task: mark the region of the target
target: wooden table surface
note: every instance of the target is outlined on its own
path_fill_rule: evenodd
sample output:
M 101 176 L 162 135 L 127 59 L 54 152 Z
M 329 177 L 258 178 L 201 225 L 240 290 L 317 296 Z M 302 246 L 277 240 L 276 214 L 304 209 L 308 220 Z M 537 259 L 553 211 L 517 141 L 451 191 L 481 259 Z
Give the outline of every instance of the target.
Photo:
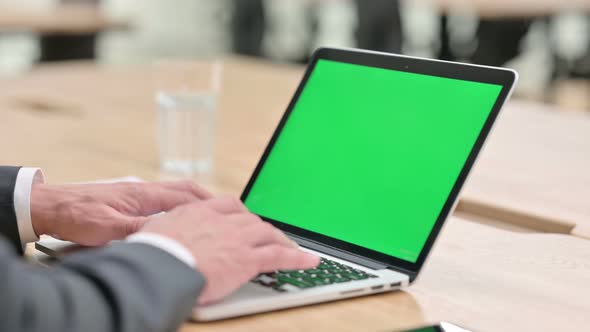
M 15 80 L 0 80 L 0 115 L 4 119 L 0 124 L 0 135 L 7 138 L 13 135 L 26 136 L 17 146 L 6 146 L 8 152 L 0 156 L 0 163 L 18 163 L 26 165 L 39 165 L 45 169 L 50 182 L 72 182 L 117 177 L 133 174 L 148 180 L 166 178 L 159 172 L 156 143 L 156 116 L 149 68 L 99 68 L 83 63 L 71 65 L 57 65 L 41 67 L 31 74 Z M 213 184 L 222 191 L 234 192 L 243 187 L 294 91 L 301 74 L 301 66 L 265 65 L 250 60 L 228 61 L 225 65 L 225 81 L 218 114 L 219 122 L 216 146 L 216 172 Z
M 156 145 L 156 121 L 150 68 L 101 68 L 85 63 L 41 67 L 22 78 L 0 81 L 0 114 L 4 120 L 0 124 L 0 136 L 11 137 L 27 136 L 18 145 L 3 148 L 11 152 L 0 155 L 0 163 L 14 163 L 43 166 L 52 182 L 72 182 L 125 176 L 131 173 L 147 180 L 168 178 L 159 172 Z M 511 101 L 503 111 L 487 145 L 465 188 L 458 210 L 482 215 L 540 231 L 559 233 L 573 233 L 587 238 L 590 233 L 590 171 L 590 117 L 583 113 L 568 113 L 535 103 Z M 221 191 L 236 193 L 243 188 L 301 78 L 301 66 L 260 63 L 253 59 L 226 60 L 225 80 L 219 112 L 216 153 L 216 173 L 210 184 Z
M 532 17 L 536 17 L 556 14 L 569 11 L 583 11 L 590 12 L 590 2 L 586 0 L 520 0 L 516 1 L 512 0 L 418 0 L 425 4 L 438 6 L 442 11 L 462 11 L 476 14 L 483 18 L 497 19 L 513 17 Z
M 590 289 L 586 284 L 590 277 L 590 241 L 566 235 L 534 233 L 521 234 L 493 228 L 452 217 L 419 281 L 406 291 L 272 313 L 208 324 L 187 324 L 182 331 L 301 331 L 312 330 L 365 331 L 390 331 L 440 320 L 447 320 L 480 331 L 532 331 L 585 330 L 590 306 Z M 41 67 L 20 79 L 0 80 L 0 139 L 3 143 L 0 164 L 19 164 L 40 166 L 45 170 L 50 182 L 71 182 L 136 175 L 148 180 L 166 178 L 158 170 L 155 135 L 155 117 L 149 71 L 145 68 L 101 68 L 82 63 Z M 242 188 L 293 92 L 301 74 L 301 67 L 269 64 L 247 59 L 227 59 L 224 90 L 220 103 L 215 174 L 210 184 L 217 190 L 236 194 Z
M 0 5 L 0 32 L 23 31 L 45 34 L 80 34 L 95 33 L 107 30 L 128 28 L 128 24 L 124 22 L 113 20 L 104 15 L 99 7 L 91 5 L 60 5 L 53 8 L 16 8 L 12 6 Z
M 496 229 L 456 218 L 452 218 L 442 233 L 438 244 L 417 282 L 403 291 L 247 317 L 212 323 L 187 324 L 182 331 L 232 332 L 243 331 L 337 331 L 346 332 L 369 331 L 396 331 L 446 320 L 478 332 L 513 331 L 517 332 L 534 331 L 581 331 L 587 329 L 590 291 L 586 284 L 590 274 L 590 241 L 565 235 L 545 234 L 520 234 Z
M 513 101 L 505 107 L 475 168 L 464 190 L 460 210 L 482 214 L 541 231 L 560 233 L 570 233 L 590 239 L 590 115 L 582 112 L 570 112 L 539 104 L 519 101 Z

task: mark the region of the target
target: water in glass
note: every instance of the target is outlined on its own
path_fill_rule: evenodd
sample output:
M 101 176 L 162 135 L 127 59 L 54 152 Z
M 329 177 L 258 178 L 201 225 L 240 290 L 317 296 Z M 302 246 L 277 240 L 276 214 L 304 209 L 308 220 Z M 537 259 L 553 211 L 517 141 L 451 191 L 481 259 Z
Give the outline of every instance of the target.
M 167 172 L 186 174 L 200 174 L 209 172 L 212 167 L 215 129 L 215 117 L 217 102 L 217 94 L 213 92 L 195 93 L 191 92 L 169 93 L 161 91 L 156 94 L 156 102 L 158 107 L 159 125 L 159 142 L 161 169 Z

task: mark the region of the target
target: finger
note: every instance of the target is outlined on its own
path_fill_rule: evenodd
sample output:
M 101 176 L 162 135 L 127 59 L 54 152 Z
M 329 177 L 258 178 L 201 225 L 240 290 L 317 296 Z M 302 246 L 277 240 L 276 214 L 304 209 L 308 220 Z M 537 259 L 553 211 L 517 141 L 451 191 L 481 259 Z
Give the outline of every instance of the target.
M 206 206 L 218 212 L 226 214 L 241 213 L 249 211 L 239 199 L 229 196 L 221 196 L 219 197 L 213 198 L 206 201 L 204 203 Z
M 113 233 L 113 239 L 121 239 L 126 237 L 139 231 L 144 225 L 150 221 L 154 217 L 146 216 L 136 216 L 123 214 L 118 211 L 114 210 L 107 215 L 110 221 L 114 221 L 111 225 L 111 233 Z M 110 213 L 110 218 L 108 216 Z
M 207 200 L 212 198 L 215 196 L 211 192 L 191 181 L 174 181 L 170 182 L 160 182 L 156 183 L 156 184 L 168 189 L 176 190 L 192 194 L 196 198 L 200 200 Z
M 258 267 L 259 273 L 270 272 L 278 270 L 302 270 L 314 268 L 318 266 L 320 262 L 320 257 L 297 249 L 289 248 L 279 245 L 270 245 L 255 249 L 253 253 L 256 266 Z
M 278 245 L 299 250 L 299 245 L 290 239 L 282 232 L 267 222 L 257 222 L 259 223 L 249 225 L 242 231 L 244 243 L 245 242 L 255 247 L 261 247 L 271 245 Z
M 125 216 L 122 220 L 123 223 L 122 228 L 122 233 L 123 231 L 122 237 L 128 236 L 137 232 L 147 223 L 151 220 L 151 217 L 145 216 L 135 216 L 137 217 L 129 216 Z
M 201 201 L 201 199 L 189 192 L 169 189 L 160 184 L 152 183 L 145 183 L 137 184 L 126 184 L 126 195 L 121 203 L 128 203 L 123 206 L 132 206 L 134 211 L 120 211 L 123 212 L 134 212 L 135 215 L 144 216 L 171 210 L 179 206 Z
M 233 225 L 237 225 L 237 226 L 245 229 L 246 228 L 260 224 L 264 223 L 260 217 L 254 214 L 247 212 L 243 212 L 239 213 L 233 214 L 226 217 L 227 222 Z

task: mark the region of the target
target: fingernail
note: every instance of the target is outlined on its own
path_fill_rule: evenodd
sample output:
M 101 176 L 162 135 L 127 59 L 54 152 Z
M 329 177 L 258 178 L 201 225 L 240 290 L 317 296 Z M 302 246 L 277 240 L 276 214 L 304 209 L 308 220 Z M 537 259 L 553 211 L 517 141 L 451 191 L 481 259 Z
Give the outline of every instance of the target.
M 294 249 L 295 248 L 300 248 L 300 247 L 297 242 L 296 242 L 292 240 L 291 239 L 291 243 Z
M 318 265 L 321 259 L 320 257 L 316 255 L 311 253 L 307 253 L 307 255 L 310 260 L 314 260 L 314 262 L 317 262 Z

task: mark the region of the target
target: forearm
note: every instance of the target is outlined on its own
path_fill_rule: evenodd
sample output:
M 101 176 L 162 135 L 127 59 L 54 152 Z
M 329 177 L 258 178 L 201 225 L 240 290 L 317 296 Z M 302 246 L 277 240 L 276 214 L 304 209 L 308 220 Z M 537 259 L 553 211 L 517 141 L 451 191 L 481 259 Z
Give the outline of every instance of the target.
M 0 331 L 36 331 L 173 331 L 186 319 L 203 285 L 203 278 L 188 266 L 162 250 L 143 244 L 117 244 L 105 249 L 74 255 L 50 270 L 34 268 L 23 263 L 10 254 L 5 243 L 0 243 L 0 265 L 3 271 L 0 275 Z

